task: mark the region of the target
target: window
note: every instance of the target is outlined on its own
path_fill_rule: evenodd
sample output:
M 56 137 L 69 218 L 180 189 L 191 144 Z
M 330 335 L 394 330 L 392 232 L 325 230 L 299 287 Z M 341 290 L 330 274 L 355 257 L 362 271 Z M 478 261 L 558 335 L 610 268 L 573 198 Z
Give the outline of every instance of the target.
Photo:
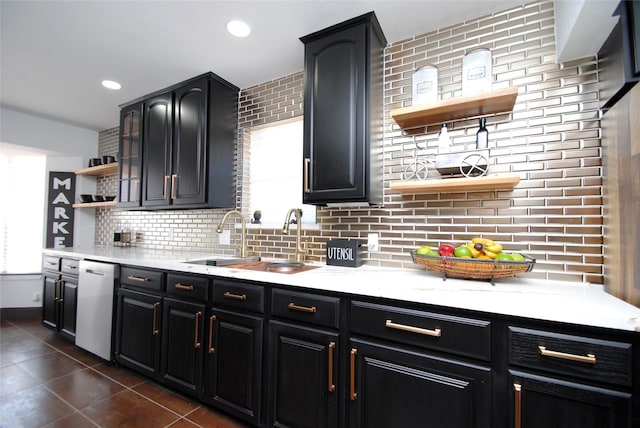
M 45 198 L 46 156 L 38 154 L 30 154 L 23 151 L 15 152 L 12 145 L 0 144 L 0 199 L 2 203 L 0 207 L 0 268 L 0 274 L 24 274 L 37 273 L 41 271 L 41 252 L 43 245 L 43 231 Z
M 261 223 L 281 227 L 284 222 L 288 210 L 292 208 L 299 208 L 303 209 L 302 218 L 302 223 L 316 223 L 316 211 L 315 206 L 302 204 L 302 181 L 303 135 L 303 123 L 302 118 L 294 121 L 251 130 L 250 155 L 249 163 L 250 175 L 250 214 L 259 209 L 262 214 Z

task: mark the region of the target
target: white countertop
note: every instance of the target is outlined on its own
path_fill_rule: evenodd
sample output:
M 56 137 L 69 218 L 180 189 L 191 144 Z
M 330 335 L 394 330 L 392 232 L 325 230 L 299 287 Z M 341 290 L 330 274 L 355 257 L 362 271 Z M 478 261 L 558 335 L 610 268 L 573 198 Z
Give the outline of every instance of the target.
M 316 269 L 290 274 L 256 271 L 185 263 L 183 262 L 211 257 L 215 254 L 159 250 L 134 247 L 93 246 L 43 250 L 48 254 L 147 267 L 263 282 L 374 297 L 378 297 L 507 315 L 590 326 L 640 332 L 640 309 L 606 293 L 601 285 L 559 281 L 547 281 L 527 279 L 525 274 L 515 277 L 496 280 L 495 286 L 488 282 L 452 279 L 443 280 L 443 275 L 421 269 L 403 269 L 381 268 L 366 265 L 356 268 L 321 265 Z

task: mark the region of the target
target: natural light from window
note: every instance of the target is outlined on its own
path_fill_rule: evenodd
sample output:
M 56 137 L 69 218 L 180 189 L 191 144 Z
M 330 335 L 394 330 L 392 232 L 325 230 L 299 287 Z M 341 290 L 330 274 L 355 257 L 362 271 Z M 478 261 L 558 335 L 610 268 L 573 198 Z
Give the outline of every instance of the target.
M 288 210 L 292 208 L 299 208 L 303 209 L 302 224 L 316 223 L 316 206 L 302 204 L 303 121 L 299 119 L 294 121 L 251 130 L 251 143 L 249 164 L 250 172 L 250 212 L 252 216 L 255 210 L 261 210 L 262 216 L 261 221 L 263 225 L 282 227 Z
M 45 197 L 45 179 L 46 157 L 42 155 L 10 155 L 3 150 L 0 154 L 0 207 L 0 252 L 0 274 L 29 274 L 41 272 L 42 260 L 44 213 Z

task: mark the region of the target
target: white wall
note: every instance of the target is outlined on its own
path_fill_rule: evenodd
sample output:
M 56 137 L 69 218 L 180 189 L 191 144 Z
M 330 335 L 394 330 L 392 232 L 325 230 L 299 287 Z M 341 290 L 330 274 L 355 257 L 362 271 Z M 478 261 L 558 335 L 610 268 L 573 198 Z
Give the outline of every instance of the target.
M 98 151 L 98 132 L 0 107 L 0 142 L 7 143 L 32 149 L 44 151 L 47 157 L 46 166 L 46 180 L 50 171 L 73 171 L 87 166 L 90 158 L 96 156 Z M 33 294 L 42 290 L 42 279 L 32 275 L 23 277 L 11 276 L 0 277 L 0 308 L 31 307 L 40 306 L 42 302 L 33 300 Z M 94 241 L 94 210 L 75 210 L 74 246 L 92 245 Z M 76 193 L 95 193 L 95 178 L 78 176 L 76 182 Z M 45 244 L 45 232 L 43 223 L 43 247 Z M 47 187 L 47 181 L 42 185 Z

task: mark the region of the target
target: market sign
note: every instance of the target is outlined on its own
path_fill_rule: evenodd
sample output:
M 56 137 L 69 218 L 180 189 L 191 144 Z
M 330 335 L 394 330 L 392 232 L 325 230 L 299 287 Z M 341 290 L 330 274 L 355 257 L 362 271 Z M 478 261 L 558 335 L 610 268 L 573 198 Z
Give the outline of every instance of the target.
M 72 172 L 52 172 L 49 173 L 48 196 L 48 208 L 46 242 L 46 248 L 61 248 L 73 246 L 74 212 L 72 205 L 75 198 L 75 174 Z

